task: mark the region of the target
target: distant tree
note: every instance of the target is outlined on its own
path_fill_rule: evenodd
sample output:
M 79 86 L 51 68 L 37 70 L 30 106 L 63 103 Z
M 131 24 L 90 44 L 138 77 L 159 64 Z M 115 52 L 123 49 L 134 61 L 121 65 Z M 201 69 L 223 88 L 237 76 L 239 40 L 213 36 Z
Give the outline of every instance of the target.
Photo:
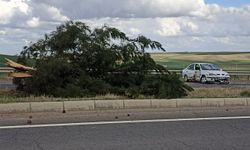
M 17 82 L 18 89 L 28 94 L 57 96 L 64 97 L 72 97 L 93 96 L 99 94 L 104 94 L 111 93 L 128 96 L 134 98 L 141 94 L 164 98 L 171 98 L 184 96 L 192 89 L 181 82 L 177 75 L 169 73 L 163 66 L 156 64 L 149 54 L 145 52 L 148 49 L 156 49 L 165 51 L 161 44 L 157 41 L 153 41 L 141 35 L 136 38 L 130 38 L 124 33 L 115 28 L 105 26 L 91 30 L 92 29 L 82 22 L 74 22 L 70 21 L 60 26 L 54 31 L 45 35 L 44 39 L 40 39 L 35 43 L 25 46 L 18 59 L 24 63 L 31 59 L 37 69 L 32 78 L 26 79 L 24 83 Z M 156 75 L 151 75 L 153 71 Z

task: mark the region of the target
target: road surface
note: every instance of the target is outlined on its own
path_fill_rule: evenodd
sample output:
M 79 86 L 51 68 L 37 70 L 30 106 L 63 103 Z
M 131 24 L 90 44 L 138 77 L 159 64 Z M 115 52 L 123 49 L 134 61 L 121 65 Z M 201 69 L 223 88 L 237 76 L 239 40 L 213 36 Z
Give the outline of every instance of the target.
M 134 111 L 130 115 L 135 118 L 124 122 L 124 118 L 120 120 L 120 118 L 128 113 L 124 111 L 118 112 L 99 112 L 99 117 L 115 116 L 119 117 L 107 122 L 98 120 L 95 122 L 78 122 L 78 124 L 70 123 L 54 124 L 52 120 L 48 125 L 50 126 L 35 124 L 34 126 L 30 125 L 13 126 L 0 126 L 0 149 L 3 150 L 73 150 L 166 150 L 170 149 L 177 150 L 231 150 L 240 149 L 245 150 L 250 148 L 250 121 L 249 110 L 239 110 L 211 111 L 207 112 L 203 110 L 198 111 L 182 112 L 148 111 L 146 112 Z M 86 116 L 78 114 L 67 114 L 73 118 L 80 117 L 76 120 L 82 121 L 81 118 L 86 119 L 93 114 L 89 114 Z M 227 117 L 215 117 L 219 114 Z M 239 117 L 233 115 L 241 115 L 247 116 L 245 118 L 241 116 Z M 158 116 L 166 119 L 157 119 L 156 116 Z M 35 115 L 32 117 L 37 117 L 40 115 Z M 16 120 L 21 118 L 16 116 Z M 194 116 L 200 116 L 198 119 Z M 181 118 L 186 118 L 183 120 L 179 119 Z M 207 118 L 200 118 L 203 116 Z M 52 116 L 57 114 L 51 114 Z

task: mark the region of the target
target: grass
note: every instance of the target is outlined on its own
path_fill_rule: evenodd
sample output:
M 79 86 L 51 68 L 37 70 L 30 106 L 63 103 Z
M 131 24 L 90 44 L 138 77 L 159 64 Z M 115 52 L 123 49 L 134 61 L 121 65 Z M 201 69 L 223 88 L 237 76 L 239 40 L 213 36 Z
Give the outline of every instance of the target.
M 225 62 L 232 61 L 245 61 L 249 62 L 250 57 L 250 53 L 228 53 L 230 54 L 222 53 L 224 54 L 218 53 L 219 54 L 213 53 L 158 53 L 150 55 L 158 60 L 170 59 L 181 60 L 193 61 L 195 60 L 200 61 L 204 61 L 204 60 L 212 62 L 219 61 Z
M 246 90 L 246 91 L 241 92 L 241 96 L 244 97 L 250 97 L 250 90 Z
M 120 96 L 111 94 L 104 95 L 100 95 L 93 97 L 75 98 L 63 98 L 55 97 L 41 96 L 37 97 L 33 96 L 25 97 L 21 97 L 17 92 L 13 91 L 0 91 L 0 103 L 10 103 L 27 102 L 53 102 L 64 101 L 68 101 L 91 100 L 115 100 L 124 99 L 128 99 L 128 98 L 124 96 Z
M 0 103 L 9 103 L 30 102 L 48 102 L 69 101 L 78 101 L 83 100 L 81 101 L 88 100 L 116 100 L 129 99 L 128 97 L 124 96 L 119 96 L 111 94 L 95 96 L 95 97 L 75 98 L 58 98 L 42 96 L 38 97 L 31 96 L 29 97 L 18 97 L 17 93 L 14 91 L 0 91 Z M 237 98 L 250 97 L 250 88 L 200 88 L 195 88 L 194 91 L 188 93 L 188 96 L 184 97 L 185 98 Z M 141 96 L 137 99 L 153 99 L 153 97 L 149 97 Z
M 204 62 L 213 63 L 218 65 L 225 70 L 246 71 L 250 71 L 250 53 L 235 53 L 237 52 L 232 53 L 228 52 L 229 53 L 223 52 L 215 52 L 211 53 L 152 53 L 151 55 L 154 60 L 159 64 L 163 65 L 164 66 L 170 70 L 179 70 L 184 68 L 188 65 L 192 63 L 199 62 Z
M 4 55 L 0 54 L 0 67 L 6 67 L 5 64 L 6 60 L 5 62 L 5 58 L 7 58 L 15 61 L 17 58 L 17 56 Z
M 250 88 L 195 88 L 194 91 L 190 92 L 186 98 L 237 98 L 246 97 L 250 97 L 250 92 Z M 248 93 L 249 95 L 247 95 Z

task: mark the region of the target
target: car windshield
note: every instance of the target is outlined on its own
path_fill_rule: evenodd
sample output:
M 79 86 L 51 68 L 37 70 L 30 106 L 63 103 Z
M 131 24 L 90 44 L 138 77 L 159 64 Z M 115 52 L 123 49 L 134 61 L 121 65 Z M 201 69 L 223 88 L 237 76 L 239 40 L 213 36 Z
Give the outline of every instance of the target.
M 203 70 L 220 70 L 220 69 L 217 65 L 211 64 L 201 64 L 202 71 Z

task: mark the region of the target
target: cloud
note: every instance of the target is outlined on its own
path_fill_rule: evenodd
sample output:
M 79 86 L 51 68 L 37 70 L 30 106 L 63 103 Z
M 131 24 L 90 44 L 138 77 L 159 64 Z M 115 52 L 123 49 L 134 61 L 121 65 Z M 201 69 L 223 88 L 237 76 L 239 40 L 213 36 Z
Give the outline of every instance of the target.
M 2 30 L 0 30 L 0 35 L 2 35 L 6 34 L 6 32 Z
M 20 0 L 9 0 L 11 1 L 0 0 L 0 11 L 1 9 L 0 18 L 0 22 L 1 24 L 5 24 L 9 23 L 12 17 L 17 13 L 21 13 L 27 15 L 29 11 L 29 6 L 24 2 L 26 1 Z
M 216 4 L 207 4 L 202 0 L 69 0 L 62 1 L 54 0 L 0 0 L 0 53 L 7 52 L 11 54 L 15 54 L 21 51 L 23 46 L 32 41 L 34 42 L 40 38 L 43 38 L 44 34 L 55 30 L 57 26 L 68 20 L 78 20 L 86 23 L 93 28 L 103 26 L 104 24 L 118 28 L 129 36 L 134 37 L 141 34 L 161 42 L 168 51 L 198 51 L 221 50 L 234 50 L 249 51 L 250 43 L 250 5 L 246 5 L 239 7 L 226 7 Z
M 39 25 L 39 21 L 58 22 L 64 22 L 69 20 L 69 18 L 61 13 L 61 10 L 53 6 L 47 4 L 41 3 L 36 3 L 36 1 L 26 0 L 12 0 L 8 1 L 4 0 L 0 0 L 0 11 L 1 9 L 0 18 L 0 25 L 4 25 L 11 26 L 16 25 L 14 26 L 24 27 L 27 23 L 29 27 L 33 27 Z
M 199 29 L 198 25 L 193 22 L 189 19 L 181 18 L 157 18 L 156 21 L 159 25 L 156 32 L 161 36 L 176 36 L 187 35 L 197 33 L 197 32 Z
M 39 23 L 40 19 L 36 17 L 33 17 L 33 18 L 29 20 L 26 22 L 28 26 L 34 28 L 34 27 L 38 27 L 40 25 L 40 21 Z
M 61 14 L 60 10 L 54 7 L 48 7 L 47 12 L 48 10 L 49 17 L 50 15 L 52 19 L 56 21 L 60 21 L 65 22 L 63 21 L 67 21 L 70 19 L 68 17 Z
M 191 16 L 206 16 L 206 5 L 203 0 L 80 0 L 76 0 L 66 1 L 62 2 L 57 0 L 38 0 L 38 2 L 52 5 L 63 10 L 69 16 L 74 19 L 77 18 L 101 18 L 110 17 L 129 18 L 133 17 L 134 18 L 143 18 L 164 17 L 168 17 Z
M 186 29 L 192 31 L 190 32 L 195 32 L 199 30 L 199 27 L 195 24 L 193 22 L 189 21 L 190 22 L 185 22 L 183 25 Z
M 35 1 L 30 4 L 32 7 L 32 11 L 33 9 L 32 14 L 34 16 L 39 16 L 39 18 L 43 21 L 47 21 L 60 22 L 64 22 L 70 20 L 66 15 L 63 15 L 60 9 L 53 6 L 49 4 L 39 3 L 35 3 Z
M 158 30 L 156 32 L 161 36 L 176 36 L 180 34 L 181 34 L 181 27 L 179 23 L 176 23 L 178 22 L 174 19 L 170 19 L 167 18 L 163 19 L 157 19 L 158 23 L 159 21 L 159 26 L 160 26 Z
M 231 37 L 217 37 L 213 39 L 215 40 L 215 41 L 219 43 L 226 44 L 231 44 L 229 45 L 233 44 Z

